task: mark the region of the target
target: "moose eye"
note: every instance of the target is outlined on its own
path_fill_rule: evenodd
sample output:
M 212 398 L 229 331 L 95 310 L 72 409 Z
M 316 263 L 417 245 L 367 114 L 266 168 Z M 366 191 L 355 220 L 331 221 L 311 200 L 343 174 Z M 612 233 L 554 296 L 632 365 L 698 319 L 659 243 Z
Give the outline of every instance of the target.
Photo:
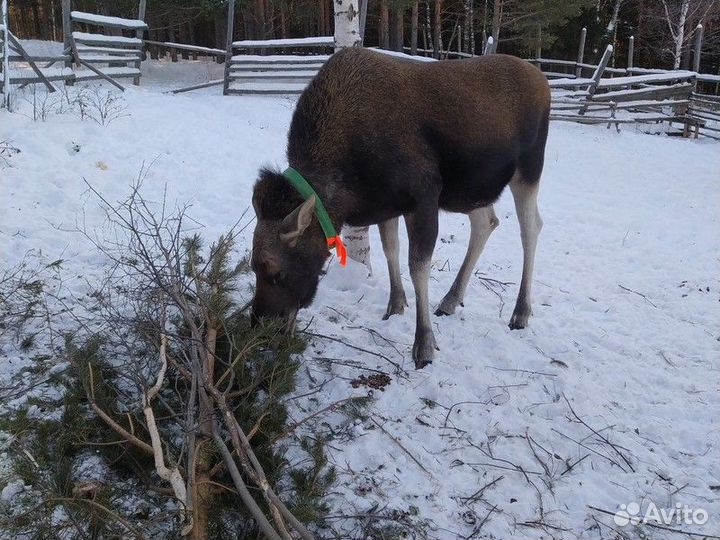
M 280 281 L 280 274 L 277 274 L 273 275 L 268 278 L 269 282 L 273 285 L 277 285 Z

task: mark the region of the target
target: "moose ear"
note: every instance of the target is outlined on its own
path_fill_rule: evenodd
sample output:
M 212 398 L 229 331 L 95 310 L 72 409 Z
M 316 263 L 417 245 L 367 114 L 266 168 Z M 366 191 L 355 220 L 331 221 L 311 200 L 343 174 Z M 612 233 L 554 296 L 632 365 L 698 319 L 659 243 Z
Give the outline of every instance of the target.
M 287 216 L 283 221 L 280 228 L 280 239 L 291 247 L 295 247 L 299 238 L 311 223 L 315 210 L 315 195 L 311 195 L 308 199 Z

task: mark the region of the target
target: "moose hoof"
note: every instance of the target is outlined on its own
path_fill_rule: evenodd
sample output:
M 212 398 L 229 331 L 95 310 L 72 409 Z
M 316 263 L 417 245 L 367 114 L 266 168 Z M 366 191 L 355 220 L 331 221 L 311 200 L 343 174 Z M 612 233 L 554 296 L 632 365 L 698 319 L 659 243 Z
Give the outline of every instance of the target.
M 438 307 L 434 313 L 437 316 L 448 316 L 454 314 L 457 306 L 464 306 L 461 300 L 454 295 L 448 294 L 443 299 Z
M 415 342 L 413 346 L 413 361 L 414 359 L 416 369 L 421 369 L 432 362 L 436 350 L 439 350 L 435 340 L 434 336 L 431 332 L 420 336 L 416 336 Z
M 513 313 L 508 326 L 511 330 L 524 329 L 528 324 L 528 319 L 531 314 L 531 310 L 528 308 L 516 308 Z
M 385 320 L 389 319 L 390 316 L 395 315 L 401 315 L 404 313 L 404 309 L 408 304 L 404 292 L 394 296 L 391 295 L 386 311 L 382 319 Z

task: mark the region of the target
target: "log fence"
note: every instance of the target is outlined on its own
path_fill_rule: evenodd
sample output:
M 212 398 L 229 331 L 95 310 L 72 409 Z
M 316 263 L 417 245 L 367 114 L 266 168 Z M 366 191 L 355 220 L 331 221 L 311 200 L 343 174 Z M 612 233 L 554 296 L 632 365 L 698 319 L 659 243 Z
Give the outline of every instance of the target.
M 0 56 L 2 73 L 0 88 L 5 89 L 3 103 L 8 104 L 11 85 L 45 84 L 50 92 L 54 90 L 53 82 L 61 81 L 69 84 L 81 80 L 101 78 L 122 88 L 114 79 L 125 75 L 139 81 L 141 59 L 170 55 L 171 59 L 205 57 L 226 65 L 224 78 L 177 89 L 174 93 L 222 85 L 224 95 L 249 94 L 300 94 L 333 52 L 334 41 L 331 36 L 277 40 L 235 40 L 228 33 L 226 50 L 165 41 L 142 40 L 146 27 L 142 19 L 145 1 L 139 1 L 139 20 L 128 20 L 70 11 L 69 0 L 64 0 L 63 19 L 68 29 L 73 24 L 102 26 L 126 31 L 125 37 L 67 31 L 65 51 L 58 55 L 29 55 L 0 19 Z M 626 67 L 609 66 L 612 48 L 608 46 L 598 64 L 588 63 L 585 58 L 586 29 L 581 31 L 577 55 L 574 59 L 544 58 L 539 43 L 535 58 L 526 59 L 545 72 L 553 91 L 551 116 L 553 120 L 613 125 L 666 121 L 683 125 L 682 135 L 698 134 L 720 140 L 720 74 L 698 73 L 703 35 L 702 25 L 697 27 L 694 41 L 692 71 L 643 68 L 634 65 L 634 37 L 629 38 Z M 417 48 L 417 56 L 383 51 L 432 62 L 432 50 Z M 473 57 L 467 52 L 448 50 L 440 54 L 442 58 L 459 59 Z M 234 28 L 234 3 L 228 2 L 228 28 Z M 483 54 L 496 53 L 496 44 L 489 40 L 483 45 Z M 79 61 L 88 71 L 78 71 L 70 68 Z M 22 71 L 12 67 L 17 63 L 23 63 Z M 105 63 L 110 67 L 98 67 L 97 63 Z

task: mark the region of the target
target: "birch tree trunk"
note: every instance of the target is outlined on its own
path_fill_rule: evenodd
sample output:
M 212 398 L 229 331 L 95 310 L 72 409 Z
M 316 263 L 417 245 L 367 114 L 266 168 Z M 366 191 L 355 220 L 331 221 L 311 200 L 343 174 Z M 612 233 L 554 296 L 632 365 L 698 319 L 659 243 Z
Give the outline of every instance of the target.
M 361 46 L 362 41 L 359 24 L 360 20 L 360 13 L 358 7 L 358 0 L 334 0 L 334 7 L 335 27 L 334 31 L 335 43 L 335 50 L 338 51 L 344 48 Z
M 607 42 L 610 36 L 612 35 L 612 39 L 611 43 L 613 46 L 613 50 L 612 65 L 614 68 L 615 64 L 616 55 L 615 53 L 617 46 L 616 40 L 617 38 L 617 29 L 619 16 L 619 12 L 622 4 L 624 0 L 615 0 L 615 2 L 612 16 L 606 28 L 604 42 Z
M 678 22 L 677 35 L 675 41 L 675 48 L 674 69 L 678 69 L 681 63 L 685 32 L 685 25 L 690 2 L 689 0 L 683 0 Z
M 674 25 L 666 0 L 661 0 L 665 11 L 666 21 L 674 44 L 673 59 L 673 69 L 678 69 L 681 63 L 683 48 L 685 37 L 685 26 L 690 5 L 690 0 L 683 0 L 679 11 L 677 23 Z
M 12 106 L 11 99 L 12 89 L 9 76 L 9 41 L 8 37 L 9 30 L 8 11 L 7 0 L 2 0 L 2 5 L 0 15 L 0 22 L 3 26 L 2 35 L 3 38 L 2 42 L 3 82 L 3 102 L 5 107 L 10 111 Z
M 359 25 L 360 21 L 358 5 L 358 0 L 334 0 L 335 27 L 334 34 L 336 51 L 349 47 L 355 47 L 363 45 Z M 347 249 L 347 253 L 350 258 L 365 265 L 372 274 L 370 259 L 369 227 L 357 227 L 345 226 L 343 230 L 343 236 Z

